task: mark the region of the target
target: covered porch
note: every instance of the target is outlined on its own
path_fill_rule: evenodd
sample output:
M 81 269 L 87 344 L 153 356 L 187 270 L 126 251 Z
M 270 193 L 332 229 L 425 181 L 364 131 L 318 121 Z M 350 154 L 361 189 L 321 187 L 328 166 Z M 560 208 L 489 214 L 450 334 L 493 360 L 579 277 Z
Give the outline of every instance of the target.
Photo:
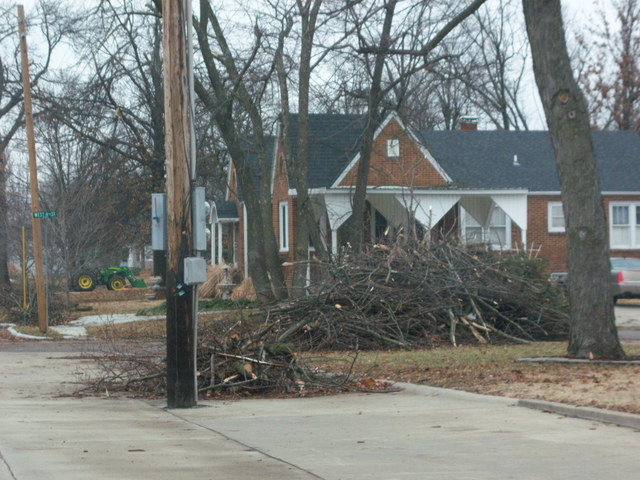
M 211 247 L 211 264 L 214 265 L 224 263 L 233 265 L 237 265 L 238 237 L 239 224 L 240 220 L 238 215 L 236 203 L 231 201 L 217 201 L 212 203 L 209 216 L 209 222 L 211 226 L 210 249 Z
M 382 215 L 390 228 L 396 231 L 409 228 L 409 224 L 413 219 L 427 231 L 437 226 L 450 212 L 461 213 L 458 209 L 462 208 L 481 228 L 488 231 L 492 227 L 491 222 L 497 207 L 501 210 L 508 219 L 504 227 L 506 230 L 512 222 L 520 231 L 520 244 L 527 245 L 527 190 L 414 190 L 399 188 L 381 188 L 369 188 L 367 199 L 373 210 L 370 225 L 372 232 L 371 237 L 375 238 L 376 221 L 374 215 Z M 332 253 L 337 255 L 340 245 L 339 232 L 341 227 L 351 215 L 351 192 L 331 191 L 315 197 L 317 208 L 322 208 L 326 215 Z M 512 245 L 505 245 L 506 249 L 510 249 Z

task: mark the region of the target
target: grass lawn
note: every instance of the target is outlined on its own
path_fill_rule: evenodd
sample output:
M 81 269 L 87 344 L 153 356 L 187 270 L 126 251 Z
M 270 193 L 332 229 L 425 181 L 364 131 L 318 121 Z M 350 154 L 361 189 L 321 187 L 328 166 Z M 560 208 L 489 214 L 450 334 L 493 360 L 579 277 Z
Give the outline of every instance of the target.
M 582 364 L 541 363 L 517 362 L 521 357 L 562 356 L 566 354 L 566 343 L 556 342 L 542 342 L 529 345 L 486 345 L 436 348 L 428 350 L 344 353 L 326 352 L 322 355 L 306 355 L 314 365 L 329 371 L 343 372 L 349 368 L 359 375 L 487 394 L 518 398 L 530 398 L 611 409 L 635 413 L 640 413 L 640 365 Z M 630 356 L 640 356 L 640 346 L 625 345 L 625 352 Z

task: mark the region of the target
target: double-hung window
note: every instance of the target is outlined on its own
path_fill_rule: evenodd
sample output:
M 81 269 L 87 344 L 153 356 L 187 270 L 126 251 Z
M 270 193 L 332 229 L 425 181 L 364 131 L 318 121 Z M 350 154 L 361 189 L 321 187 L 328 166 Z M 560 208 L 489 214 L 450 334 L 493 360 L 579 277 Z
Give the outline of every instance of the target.
M 565 232 L 565 220 L 563 210 L 563 206 L 562 202 L 553 201 L 548 203 L 548 232 Z
M 483 228 L 478 221 L 465 210 L 462 209 L 462 234 L 464 243 L 484 243 L 489 244 L 494 250 L 507 250 L 511 248 L 511 223 L 509 218 L 503 210 L 499 207 L 495 206 L 491 214 L 488 228 Z
M 640 248 L 640 204 L 627 202 L 612 202 L 609 207 L 610 221 L 610 244 L 611 248 L 626 249 Z

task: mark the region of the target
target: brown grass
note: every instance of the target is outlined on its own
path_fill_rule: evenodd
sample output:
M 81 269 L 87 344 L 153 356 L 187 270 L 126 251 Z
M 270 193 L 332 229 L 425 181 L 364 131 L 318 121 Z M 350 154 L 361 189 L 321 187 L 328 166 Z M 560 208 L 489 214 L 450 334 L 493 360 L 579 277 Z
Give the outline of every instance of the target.
M 96 326 L 88 327 L 87 331 L 90 336 L 104 337 L 106 332 L 108 332 L 108 337 L 114 339 L 127 339 L 164 338 L 166 335 L 166 319 L 160 319 L 158 320 L 144 320 L 135 322 L 116 324 L 109 324 L 102 326 Z M 198 320 L 198 328 L 201 329 L 205 328 L 212 323 L 222 320 L 227 320 L 232 321 L 236 319 L 239 320 L 249 314 L 249 310 L 239 310 L 236 312 L 214 312 L 204 315 L 199 315 Z
M 517 361 L 518 357 L 561 356 L 566 354 L 566 344 L 557 342 L 513 346 L 488 346 L 450 347 L 428 350 L 388 352 L 361 352 L 356 355 L 344 353 L 330 353 L 314 360 L 320 367 L 335 371 L 344 371 L 345 366 L 353 365 L 356 374 L 426 385 L 515 398 L 532 398 L 584 406 L 591 406 L 635 413 L 640 413 L 640 365 L 629 365 L 522 363 Z M 625 345 L 627 355 L 640 355 L 640 346 Z

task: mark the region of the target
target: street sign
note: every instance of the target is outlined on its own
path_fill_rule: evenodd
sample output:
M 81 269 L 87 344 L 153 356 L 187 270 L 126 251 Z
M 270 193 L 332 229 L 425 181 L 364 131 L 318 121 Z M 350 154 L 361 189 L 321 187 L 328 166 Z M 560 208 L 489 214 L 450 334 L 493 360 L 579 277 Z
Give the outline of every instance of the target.
M 58 217 L 58 211 L 38 211 L 32 213 L 33 218 L 39 219 L 46 218 L 54 218 Z

